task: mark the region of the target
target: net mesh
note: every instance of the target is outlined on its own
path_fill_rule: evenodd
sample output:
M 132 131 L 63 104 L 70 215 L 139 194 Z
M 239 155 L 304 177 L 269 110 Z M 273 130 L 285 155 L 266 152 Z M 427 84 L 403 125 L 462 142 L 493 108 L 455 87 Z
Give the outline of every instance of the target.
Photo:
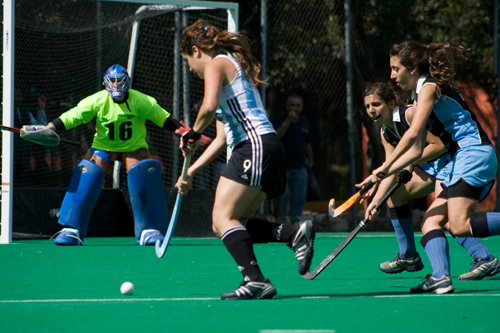
M 132 88 L 153 96 L 164 109 L 173 114 L 176 33 L 183 27 L 176 27 L 175 16 L 184 8 L 176 6 L 148 6 L 130 3 L 58 0 L 49 6 L 45 0 L 17 0 L 16 4 L 15 31 L 15 105 L 15 127 L 30 124 L 43 124 L 56 118 L 75 105 L 82 99 L 104 88 L 102 84 L 103 75 L 108 67 L 117 64 L 127 67 L 134 21 L 140 20 L 139 36 L 133 76 Z M 60 131 L 61 138 L 82 143 L 79 147 L 62 143 L 58 148 L 40 146 L 15 138 L 14 187 L 68 187 L 76 162 L 82 158 L 91 145 L 95 127 L 95 121 L 68 131 Z M 182 165 L 182 158 L 177 149 L 178 141 L 172 134 L 147 121 L 148 135 L 147 140 L 153 158 L 162 162 L 164 188 L 173 186 Z M 193 75 L 188 75 L 189 95 L 186 100 L 179 96 L 180 113 L 176 116 L 190 124 L 190 114 L 182 110 L 193 110 L 202 96 L 202 81 Z M 201 17 L 224 30 L 228 28 L 226 9 L 199 9 L 184 12 L 188 25 Z M 217 173 L 210 167 L 195 177 L 194 188 L 215 188 Z M 126 175 L 122 169 L 120 176 L 120 188 L 127 188 Z M 112 187 L 112 173 L 105 177 L 104 187 Z M 205 134 L 214 138 L 215 130 L 210 127 Z

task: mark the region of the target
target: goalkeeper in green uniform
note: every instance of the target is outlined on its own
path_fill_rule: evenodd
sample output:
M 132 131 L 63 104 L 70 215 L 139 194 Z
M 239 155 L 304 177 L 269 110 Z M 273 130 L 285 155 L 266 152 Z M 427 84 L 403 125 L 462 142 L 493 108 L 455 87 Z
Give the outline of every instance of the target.
M 162 241 L 168 226 L 169 217 L 166 199 L 162 184 L 161 166 L 159 162 L 151 159 L 146 138 L 146 120 L 177 134 L 182 134 L 185 130 L 182 124 L 161 107 L 154 98 L 138 91 L 130 88 L 130 77 L 126 69 L 119 65 L 113 65 L 105 73 L 103 85 L 107 88 L 84 99 L 75 107 L 69 110 L 46 126 L 53 131 L 68 130 L 96 119 L 96 130 L 91 148 L 82 160 L 77 163 L 69 188 L 63 200 L 58 221 L 63 227 L 53 242 L 58 245 L 83 245 L 83 240 L 86 235 L 89 219 L 102 187 L 104 174 L 110 170 L 114 161 L 122 162 L 125 166 L 128 176 L 129 194 L 134 215 L 135 233 L 138 245 L 152 245 L 158 240 Z

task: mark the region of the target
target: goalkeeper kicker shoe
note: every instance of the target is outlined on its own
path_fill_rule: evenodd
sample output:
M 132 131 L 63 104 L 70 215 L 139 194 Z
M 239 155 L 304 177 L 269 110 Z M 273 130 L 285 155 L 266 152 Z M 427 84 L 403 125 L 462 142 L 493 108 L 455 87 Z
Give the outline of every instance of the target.
M 294 236 L 292 241 L 289 245 L 293 250 L 298 261 L 298 268 L 299 274 L 303 275 L 309 272 L 314 252 L 314 248 L 313 248 L 315 236 L 315 232 L 313 224 L 311 220 L 309 220 L 300 223 L 299 229 Z
M 268 279 L 264 281 L 244 281 L 238 288 L 233 291 L 224 292 L 221 296 L 221 300 L 239 300 L 262 299 L 269 299 L 275 296 L 277 293 L 276 289 Z
M 158 239 L 161 243 L 162 242 L 164 241 L 164 237 L 161 234 L 159 230 L 153 229 L 146 229 L 142 231 L 141 236 L 137 243 L 141 246 L 154 245 Z
M 497 258 L 493 257 L 489 261 L 475 256 L 473 264 L 471 263 L 472 266 L 469 272 L 463 274 L 459 276 L 459 280 L 481 280 L 487 276 L 492 276 L 500 273 L 500 263 Z
M 412 258 L 407 258 L 398 252 L 397 256 L 390 261 L 382 263 L 379 265 L 381 271 L 391 274 L 400 273 L 404 271 L 413 272 L 421 271 L 424 267 L 424 265 L 419 254 L 417 252 Z
M 450 275 L 445 275 L 438 279 L 434 278 L 431 274 L 427 274 L 424 282 L 417 286 L 410 289 L 410 293 L 420 293 L 433 292 L 437 294 L 449 293 L 453 293 L 454 291 Z
M 58 235 L 54 241 L 54 244 L 67 246 L 68 245 L 84 245 L 83 241 L 80 237 L 79 232 L 77 229 L 71 228 L 63 228 L 62 230 L 55 234 Z

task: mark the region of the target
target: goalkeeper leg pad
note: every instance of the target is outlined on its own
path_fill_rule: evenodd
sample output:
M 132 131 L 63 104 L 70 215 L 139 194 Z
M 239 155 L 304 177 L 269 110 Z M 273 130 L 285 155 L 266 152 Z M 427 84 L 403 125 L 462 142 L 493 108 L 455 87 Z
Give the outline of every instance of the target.
M 58 223 L 67 228 L 72 228 L 77 229 L 81 240 L 86 236 L 90 217 L 98 199 L 102 187 L 104 175 L 102 168 L 90 161 L 85 159 L 79 161 L 76 166 L 70 185 L 66 193 L 62 203 L 59 215 Z M 58 244 L 57 237 L 55 243 Z
M 140 162 L 131 167 L 128 173 L 128 185 L 131 204 L 133 210 L 135 227 L 135 235 L 139 245 L 154 245 L 157 239 L 162 241 L 168 227 L 169 221 L 168 207 L 164 190 L 162 184 L 161 163 L 155 160 L 149 159 Z

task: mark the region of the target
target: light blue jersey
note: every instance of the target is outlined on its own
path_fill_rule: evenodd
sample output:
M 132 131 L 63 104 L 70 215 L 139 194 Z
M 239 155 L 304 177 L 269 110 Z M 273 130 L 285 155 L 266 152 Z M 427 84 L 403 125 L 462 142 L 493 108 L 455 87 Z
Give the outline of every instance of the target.
M 410 127 L 406 114 L 408 110 L 413 105 L 404 105 L 406 106 L 396 107 L 393 110 L 393 118 L 394 130 L 384 124 L 381 129 L 382 135 L 388 143 L 395 147 L 399 142 L 401 138 Z M 450 156 L 446 153 L 436 159 L 417 166 L 433 177 L 439 180 L 444 180 L 449 178 L 453 163 Z
M 219 100 L 219 106 L 216 112 L 215 118 L 224 123 L 224 129 L 226 137 L 226 143 L 231 149 L 238 144 L 246 140 L 255 139 L 259 136 L 270 133 L 275 133 L 273 126 L 269 120 L 258 91 L 246 78 L 242 69 L 234 59 L 225 55 L 219 55 L 216 57 L 224 57 L 232 61 L 237 69 L 236 77 L 227 85 L 222 88 L 221 94 Z
M 477 120 L 475 115 L 469 108 L 466 102 L 458 92 L 451 89 L 443 91 L 439 90 L 439 97 L 434 106 L 428 122 L 430 132 L 440 137 L 447 148 L 450 155 L 453 156 L 458 149 L 476 145 L 492 145 L 488 137 Z M 428 74 L 423 74 L 418 81 L 416 91 L 416 97 L 424 85 L 437 85 L 434 78 Z
M 486 195 L 493 183 L 497 168 L 496 156 L 489 139 L 474 115 L 469 109 L 462 97 L 455 91 L 450 90 L 446 91 L 440 91 L 439 98 L 435 103 L 431 114 L 429 118 L 429 131 L 442 139 L 452 158 L 453 165 L 450 178 L 445 180 L 444 185 L 448 187 L 457 183 L 462 179 L 468 184 L 478 188 L 485 187 L 485 193 Z M 416 91 L 417 96 L 422 87 L 429 84 L 436 85 L 435 79 L 427 73 L 419 78 Z M 484 198 L 483 194 L 480 199 Z

